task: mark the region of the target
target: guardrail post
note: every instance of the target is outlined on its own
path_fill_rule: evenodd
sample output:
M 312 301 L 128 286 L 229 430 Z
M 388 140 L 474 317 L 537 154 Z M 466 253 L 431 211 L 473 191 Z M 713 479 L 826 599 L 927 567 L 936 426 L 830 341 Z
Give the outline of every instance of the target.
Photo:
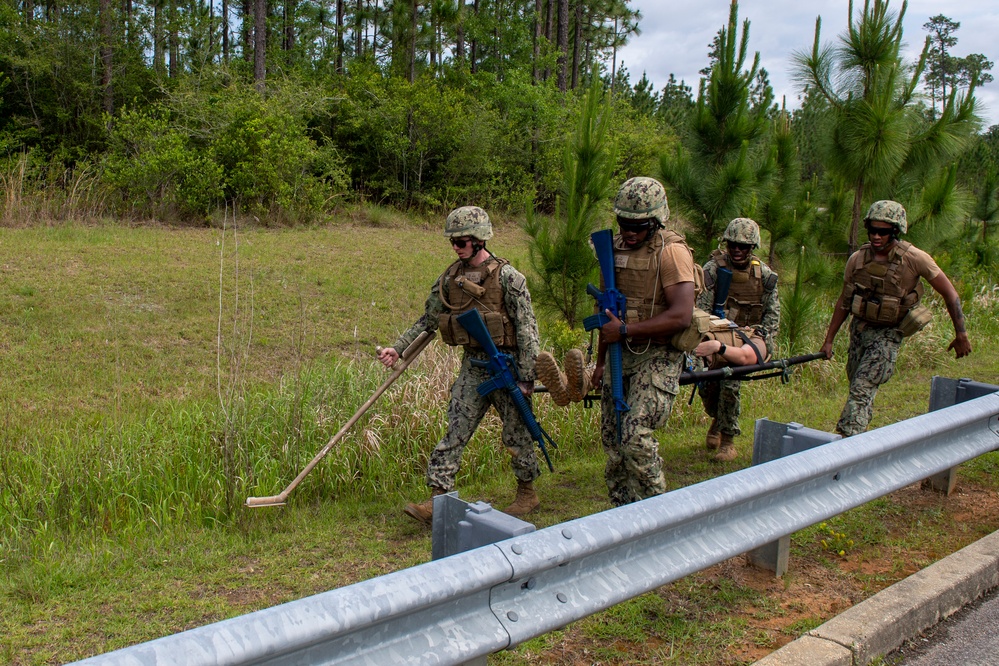
M 465 551 L 470 550 L 535 531 L 536 527 L 532 524 L 496 510 L 489 504 L 481 501 L 470 503 L 460 499 L 455 491 L 434 497 L 434 504 L 432 528 L 432 559 L 436 560 Z
M 754 443 L 752 465 L 757 465 L 810 449 L 841 438 L 841 435 L 812 429 L 793 422 L 785 424 L 763 418 L 756 421 L 754 432 Z M 778 540 L 764 545 L 749 552 L 749 559 L 751 563 L 762 568 L 774 571 L 777 577 L 781 577 L 788 569 L 790 542 L 790 535 L 786 535 Z
M 436 560 L 535 531 L 536 527 L 532 524 L 494 509 L 490 504 L 483 502 L 470 503 L 460 499 L 455 491 L 434 497 L 434 505 L 432 527 L 432 559 Z M 487 666 L 487 657 L 483 656 L 464 663 L 460 666 Z
M 965 378 L 957 380 L 935 376 L 931 380 L 930 396 L 928 412 L 939 410 L 966 401 L 994 393 L 999 391 L 999 386 L 981 383 Z M 950 495 L 956 484 L 958 467 L 954 467 L 932 476 L 923 481 L 923 486 Z

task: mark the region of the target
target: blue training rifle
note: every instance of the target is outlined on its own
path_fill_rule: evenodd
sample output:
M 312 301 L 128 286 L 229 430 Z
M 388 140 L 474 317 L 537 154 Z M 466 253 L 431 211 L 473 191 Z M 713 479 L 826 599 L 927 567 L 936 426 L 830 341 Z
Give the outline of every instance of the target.
M 724 307 L 727 301 L 733 277 L 733 273 L 728 267 L 719 266 L 717 269 L 717 275 L 714 293 L 714 298 L 711 311 L 711 314 L 720 318 L 726 318 L 726 313 Z
M 609 228 L 591 234 L 591 240 L 594 246 L 605 288 L 601 291 L 591 283 L 587 285 L 586 292 L 596 299 L 597 313 L 585 318 L 583 324 L 586 331 L 600 328 L 611 319 L 604 313 L 608 310 L 623 322 L 626 309 L 626 298 L 616 287 L 616 282 L 613 249 L 613 233 Z M 607 343 L 606 352 L 611 381 L 612 396 L 617 417 L 617 438 L 621 441 L 621 414 L 630 410 L 630 406 L 625 402 L 623 392 L 622 351 L 620 342 Z
M 458 323 L 474 338 L 490 357 L 488 361 L 473 358 L 469 360 L 473 366 L 487 369 L 492 377 L 478 386 L 477 391 L 481 396 L 485 396 L 498 389 L 506 390 L 516 406 L 529 432 L 540 448 L 550 471 L 554 471 L 546 446 L 546 440 L 554 448 L 558 448 L 557 444 L 541 427 L 534 415 L 530 405 L 518 385 L 518 378 L 512 357 L 508 354 L 500 352 L 492 339 L 478 310 L 474 308 L 457 316 Z

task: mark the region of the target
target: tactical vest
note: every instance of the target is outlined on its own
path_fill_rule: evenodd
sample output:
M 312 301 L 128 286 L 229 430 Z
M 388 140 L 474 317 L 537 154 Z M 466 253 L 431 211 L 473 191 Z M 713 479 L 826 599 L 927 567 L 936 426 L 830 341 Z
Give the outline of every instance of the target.
M 439 315 L 439 328 L 443 342 L 454 347 L 458 345 L 481 348 L 477 341 L 469 335 L 457 320 L 457 316 L 474 308 L 479 310 L 491 338 L 499 348 L 517 348 L 516 331 L 505 307 L 503 290 L 500 281 L 500 274 L 503 266 L 509 263 L 506 259 L 491 257 L 479 265 L 472 268 L 459 260 L 453 263 L 439 278 L 438 287 L 442 301 L 449 311 Z
M 850 302 L 850 312 L 856 317 L 871 324 L 897 326 L 908 312 L 918 304 L 923 294 L 923 287 L 918 275 L 913 272 L 912 268 L 903 264 L 902 258 L 913 246 L 905 241 L 897 241 L 889 251 L 887 263 L 878 263 L 869 243 L 865 243 L 859 251 L 864 253 L 864 263 L 847 278 L 848 293 L 852 294 Z M 909 291 L 905 291 L 905 284 L 912 284 L 916 286 Z
M 716 249 L 711 256 L 719 267 L 729 268 L 733 274 L 729 293 L 724 307 L 728 319 L 734 322 L 740 327 L 758 324 L 762 321 L 764 285 L 761 262 L 756 256 L 751 256 L 747 267 L 743 269 L 737 268 L 731 264 L 728 254 Z
M 664 301 L 665 297 L 660 280 L 660 264 L 662 252 L 666 245 L 673 243 L 680 243 L 687 247 L 683 236 L 671 230 L 661 230 L 639 248 L 629 250 L 622 242 L 620 236 L 615 237 L 614 246 L 615 276 L 617 289 L 626 297 L 626 322 L 638 322 L 646 320 L 668 309 Z M 660 338 L 651 338 L 652 343 L 663 344 L 670 343 L 673 336 L 667 336 Z M 695 292 L 703 288 L 703 277 L 698 284 L 696 277 L 699 267 L 695 263 Z

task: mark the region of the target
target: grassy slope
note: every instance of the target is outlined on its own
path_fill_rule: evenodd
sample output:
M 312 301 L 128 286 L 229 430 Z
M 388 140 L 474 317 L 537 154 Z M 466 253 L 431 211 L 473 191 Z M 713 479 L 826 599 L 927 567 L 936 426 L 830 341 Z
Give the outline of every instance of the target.
M 420 496 L 424 458 L 439 434 L 454 357 L 436 346 L 375 406 L 350 439 L 302 484 L 286 509 L 241 510 L 242 496 L 277 492 L 366 399 L 385 375 L 370 359 L 375 343 L 387 344 L 419 314 L 429 286 L 451 254 L 435 229 L 344 227 L 305 230 L 256 230 L 224 235 L 215 230 L 72 225 L 4 230 L 0 238 L 0 419 L 0 489 L 0 530 L 6 547 L 0 558 L 0 663 L 53 663 L 69 661 L 396 570 L 429 559 L 429 535 L 397 510 L 408 497 Z M 684 663 L 725 661 L 732 642 L 756 640 L 733 613 L 749 599 L 766 606 L 757 593 L 733 581 L 694 577 L 578 624 L 573 637 L 585 660 L 618 663 L 665 660 L 663 644 Z M 975 354 L 970 362 L 947 357 L 947 317 L 938 303 L 936 323 L 904 346 L 897 375 L 879 394 L 874 426 L 924 412 L 931 374 L 997 382 L 999 360 L 984 343 L 995 330 L 996 304 L 967 305 Z M 555 410 L 543 398 L 536 402 L 540 419 L 562 445 L 553 474 L 538 481 L 544 504 L 535 521 L 541 527 L 607 508 L 594 410 Z M 918 550 L 927 562 L 998 527 L 994 519 L 980 518 L 955 536 L 944 503 L 880 532 L 869 527 L 900 511 L 889 499 L 843 518 L 838 527 L 857 539 L 855 560 L 881 550 Z M 845 395 L 842 362 L 836 361 L 803 368 L 790 385 L 759 381 L 745 390 L 744 431 L 760 415 L 831 431 Z M 678 487 L 749 464 L 747 436 L 740 459 L 724 467 L 707 462 L 699 445 L 707 422 L 685 390 L 661 439 L 670 487 Z M 492 418 L 467 451 L 459 488 L 462 497 L 504 504 L 514 493 Z M 871 592 L 893 581 L 892 575 L 873 577 L 823 557 L 815 528 L 797 536 L 795 556 L 859 580 Z M 553 634 L 500 657 L 500 663 L 563 663 L 564 636 Z M 489 247 L 523 267 L 526 253 L 520 233 L 508 228 Z M 964 481 L 995 489 L 996 453 L 968 465 Z M 234 472 L 220 452 L 234 452 L 245 467 Z M 105 473 L 119 489 L 94 490 Z M 838 343 L 838 359 L 845 358 L 845 330 Z

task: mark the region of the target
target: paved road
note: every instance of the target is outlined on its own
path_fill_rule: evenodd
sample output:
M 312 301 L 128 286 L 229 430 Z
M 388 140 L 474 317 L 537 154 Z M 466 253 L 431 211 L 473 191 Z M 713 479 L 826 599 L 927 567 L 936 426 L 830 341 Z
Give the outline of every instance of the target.
M 899 666 L 999 666 L 999 591 L 994 589 L 982 599 L 973 603 L 913 640 L 887 659 L 887 663 Z

